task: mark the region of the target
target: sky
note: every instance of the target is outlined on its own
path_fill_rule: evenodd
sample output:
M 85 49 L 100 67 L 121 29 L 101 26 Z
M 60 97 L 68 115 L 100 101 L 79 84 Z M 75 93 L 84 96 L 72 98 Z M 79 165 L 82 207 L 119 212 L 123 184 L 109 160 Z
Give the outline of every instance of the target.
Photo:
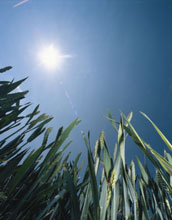
M 156 150 L 162 154 L 165 146 L 152 127 L 139 111 L 146 113 L 158 126 L 168 139 L 172 140 L 172 57 L 172 1 L 164 0 L 75 0 L 0 0 L 0 67 L 12 65 L 14 69 L 0 78 L 4 80 L 8 78 L 17 80 L 28 77 L 27 81 L 21 86 L 21 90 L 29 90 L 26 100 L 33 103 L 33 107 L 40 103 L 40 110 L 55 117 L 51 124 L 54 128 L 54 134 L 61 125 L 66 126 L 78 116 L 82 121 L 70 137 L 74 140 L 69 150 L 72 151 L 72 157 L 76 156 L 76 153 L 83 152 L 83 158 L 86 150 L 81 134 L 82 129 L 86 134 L 89 129 L 91 133 L 91 144 L 92 149 L 101 131 L 104 130 L 109 148 L 113 151 L 115 140 L 115 133 L 109 122 L 105 117 L 108 108 L 115 120 L 119 122 L 120 110 L 126 114 L 133 110 L 133 124 L 141 136 Z M 53 71 L 47 70 L 40 62 L 38 55 L 42 48 L 52 45 L 58 49 L 65 58 L 60 68 Z M 140 154 L 137 148 L 131 141 L 127 139 L 126 156 L 128 161 L 134 158 L 136 154 Z

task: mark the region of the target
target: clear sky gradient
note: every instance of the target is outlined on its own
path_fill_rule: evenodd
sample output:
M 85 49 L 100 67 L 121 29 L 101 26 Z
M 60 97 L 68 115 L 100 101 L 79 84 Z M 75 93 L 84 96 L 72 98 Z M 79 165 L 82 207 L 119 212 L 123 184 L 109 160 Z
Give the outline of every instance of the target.
M 121 109 L 127 115 L 130 111 L 134 112 L 133 124 L 143 137 L 157 150 L 162 153 L 164 146 L 147 120 L 140 115 L 139 111 L 143 111 L 155 122 L 171 142 L 172 140 L 172 45 L 172 2 L 165 0 L 134 0 L 31 0 L 14 7 L 20 0 L 0 0 L 0 67 L 11 65 L 15 68 L 7 74 L 9 79 L 20 79 L 28 76 L 29 78 L 20 89 L 30 89 L 27 99 L 35 105 L 40 103 L 42 112 L 55 116 L 52 124 L 56 130 L 62 125 L 67 125 L 76 117 L 75 110 L 82 122 L 72 135 L 74 141 L 70 149 L 75 154 L 81 151 L 85 152 L 85 148 L 80 131 L 91 131 L 92 147 L 101 130 L 105 131 L 111 151 L 115 145 L 114 132 L 108 120 L 104 118 L 107 108 L 118 121 Z M 55 74 L 44 69 L 38 62 L 37 55 L 41 46 L 52 44 L 64 53 L 71 56 Z M 126 147 L 128 161 L 138 153 L 137 149 L 130 141 Z M 66 96 L 70 95 L 70 101 Z M 8 77 L 4 75 L 2 79 Z

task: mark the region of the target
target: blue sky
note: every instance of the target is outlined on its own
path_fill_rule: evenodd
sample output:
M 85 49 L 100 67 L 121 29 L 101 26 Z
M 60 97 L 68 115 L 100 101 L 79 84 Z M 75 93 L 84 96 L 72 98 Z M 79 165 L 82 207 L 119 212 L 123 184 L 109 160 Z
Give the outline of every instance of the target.
M 74 154 L 81 151 L 85 152 L 85 147 L 80 132 L 91 130 L 92 147 L 101 130 L 105 131 L 109 148 L 114 149 L 114 132 L 105 116 L 108 108 L 116 120 L 119 120 L 120 109 L 127 115 L 130 111 L 134 112 L 133 124 L 142 135 L 154 148 L 162 153 L 164 148 L 162 143 L 147 120 L 140 115 L 139 111 L 145 112 L 159 127 L 170 141 L 172 137 L 172 113 L 172 106 L 171 102 L 172 92 L 172 20 L 172 5 L 171 1 L 123 0 L 119 1 L 113 0 L 31 0 L 17 7 L 13 7 L 19 0 L 0 0 L 0 25 L 1 29 L 0 42 L 0 67 L 12 65 L 13 69 L 6 77 L 20 79 L 29 76 L 27 80 L 20 89 L 29 89 L 30 92 L 26 99 L 34 104 L 40 104 L 41 111 L 54 116 L 52 124 L 56 130 L 62 125 L 67 125 L 75 118 L 74 109 L 83 123 L 72 134 L 74 141 L 70 149 Z M 63 54 L 70 54 L 72 58 L 66 59 L 61 69 L 52 74 L 40 65 L 37 59 L 37 54 L 41 45 L 48 45 L 52 44 L 61 50 Z M 126 151 L 128 160 L 138 153 L 137 148 L 129 141 Z M 65 90 L 69 93 L 70 99 L 66 97 Z M 63 86 L 59 83 L 63 81 Z

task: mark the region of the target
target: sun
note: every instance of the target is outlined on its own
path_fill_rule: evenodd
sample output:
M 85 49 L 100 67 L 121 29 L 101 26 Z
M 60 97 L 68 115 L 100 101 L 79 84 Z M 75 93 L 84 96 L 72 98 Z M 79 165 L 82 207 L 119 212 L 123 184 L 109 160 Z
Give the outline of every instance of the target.
M 51 71 L 56 70 L 60 68 L 64 60 L 65 56 L 66 55 L 61 54 L 59 50 L 54 47 L 53 45 L 48 45 L 50 46 L 42 47 L 40 50 L 38 54 L 38 57 L 41 65 L 43 65 L 46 69 Z

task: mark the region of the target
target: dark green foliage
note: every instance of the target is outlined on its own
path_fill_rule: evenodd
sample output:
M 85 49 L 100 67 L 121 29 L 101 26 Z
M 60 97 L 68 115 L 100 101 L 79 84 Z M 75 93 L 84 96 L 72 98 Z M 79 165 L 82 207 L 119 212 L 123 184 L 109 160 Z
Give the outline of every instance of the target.
M 113 156 L 110 155 L 103 131 L 100 136 L 95 145 L 94 153 L 92 153 L 90 142 L 90 133 L 87 138 L 83 132 L 83 136 L 87 150 L 88 164 L 85 171 L 78 165 L 81 154 L 76 155 L 74 162 L 69 160 L 70 153 L 66 154 L 65 150 L 71 143 L 68 139 L 69 135 L 75 126 L 80 123 L 76 118 L 66 129 L 60 128 L 54 140 L 50 142 L 49 137 L 53 128 L 47 126 L 48 122 L 53 119 L 47 115 L 39 113 L 39 105 L 30 113 L 24 116 L 24 110 L 30 106 L 30 103 L 25 104 L 21 104 L 21 100 L 25 98 L 27 91 L 23 92 L 16 92 L 16 88 L 26 79 L 16 82 L 0 81 L 0 132 L 1 136 L 0 145 L 0 219 L 4 220 L 66 220 L 70 219 L 75 220 L 113 220 L 134 219 L 132 220 L 164 219 L 168 220 L 172 218 L 171 198 L 172 194 L 172 158 L 170 154 L 165 151 L 164 157 L 160 155 L 138 135 L 131 123 L 132 113 L 126 117 L 122 113 L 119 123 L 115 122 L 110 112 L 108 112 L 108 118 L 115 130 L 116 134 L 116 142 Z M 134 160 L 128 166 L 125 161 L 125 148 L 127 135 L 130 136 L 137 145 L 149 159 L 155 168 L 156 172 L 155 178 L 151 175 L 146 164 L 144 166 L 136 156 L 137 165 L 141 173 L 136 174 Z M 142 113 L 151 123 L 169 149 L 172 150 L 172 146 L 166 138 L 152 121 L 146 115 Z M 38 148 L 34 144 L 34 140 L 42 134 L 42 142 Z M 0 74 L 12 68 L 11 67 L 0 69 Z M 83 177 L 80 180 L 81 172 Z
M 0 176 L 0 219 L 49 219 L 51 218 L 66 219 L 71 215 L 79 217 L 79 202 L 77 206 L 78 208 L 77 216 L 74 211 L 77 203 L 72 202 L 76 196 L 75 201 L 77 201 L 77 194 L 78 190 L 75 187 L 74 182 L 71 186 L 71 179 L 73 182 L 74 170 L 73 165 L 69 165 L 66 158 L 63 159 L 63 153 L 68 144 L 62 146 L 68 137 L 73 128 L 79 124 L 78 119 L 74 120 L 65 130 L 59 129 L 56 139 L 50 143 L 48 143 L 48 138 L 52 129 L 45 127 L 52 118 L 44 114 L 38 116 L 38 105 L 33 112 L 25 116 L 21 115 L 30 104 L 22 105 L 19 103 L 25 96 L 27 92 L 16 92 L 16 88 L 26 79 L 15 82 L 2 82 L 0 88 L 0 133 L 4 134 L 0 142 Z M 34 139 L 42 134 L 44 134 L 42 145 L 38 148 L 34 147 L 34 150 L 28 153 L 28 143 L 32 143 Z M 60 208 L 59 201 L 66 202 L 63 206 L 63 214 Z M 11 69 L 8 67 L 0 70 L 1 73 Z M 45 150 L 48 151 L 44 160 L 42 160 Z M 78 178 L 75 174 L 75 184 L 78 185 Z M 75 173 L 78 173 L 77 164 L 76 162 L 75 169 Z M 73 211 L 70 211 L 70 207 L 73 206 Z M 5 136 L 6 132 L 9 135 Z

